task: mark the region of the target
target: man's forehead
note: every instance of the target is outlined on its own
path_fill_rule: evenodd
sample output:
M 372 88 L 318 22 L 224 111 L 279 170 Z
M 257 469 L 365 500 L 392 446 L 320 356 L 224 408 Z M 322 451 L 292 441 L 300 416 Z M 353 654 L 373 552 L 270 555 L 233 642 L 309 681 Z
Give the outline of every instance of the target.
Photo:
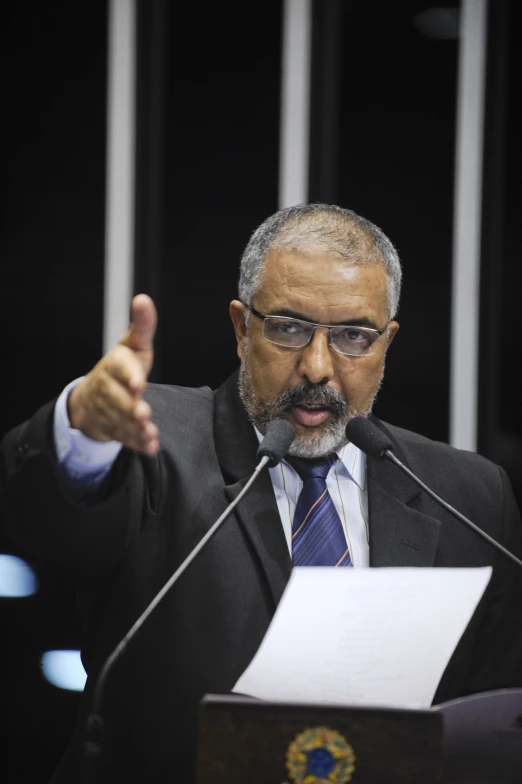
M 360 249 L 360 252 L 350 252 L 342 253 L 337 250 L 329 248 L 320 243 L 311 243 L 304 247 L 283 245 L 272 247 L 266 254 L 264 265 L 265 269 L 276 270 L 281 267 L 285 268 L 290 262 L 304 268 L 313 264 L 319 264 L 324 267 L 325 273 L 336 268 L 341 269 L 345 268 L 349 269 L 363 267 L 378 267 L 387 272 L 381 255 L 376 249 L 366 247 Z
M 267 255 L 258 291 L 291 287 L 293 289 L 311 289 L 318 294 L 331 288 L 332 284 L 339 285 L 348 290 L 354 285 L 359 289 L 372 288 L 387 288 L 387 271 L 381 260 L 375 257 L 362 260 L 345 258 L 336 253 L 326 252 L 324 250 L 283 248 L 273 248 Z

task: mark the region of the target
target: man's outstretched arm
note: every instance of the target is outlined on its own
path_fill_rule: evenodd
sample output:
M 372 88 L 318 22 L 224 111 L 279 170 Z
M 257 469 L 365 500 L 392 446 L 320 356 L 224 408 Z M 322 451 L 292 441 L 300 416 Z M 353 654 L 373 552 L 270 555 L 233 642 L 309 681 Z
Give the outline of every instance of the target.
M 24 423 L 5 435 L 1 449 L 1 494 L 7 535 L 29 552 L 38 553 L 88 572 L 104 573 L 113 567 L 140 529 L 144 476 L 135 454 L 154 455 L 159 450 L 158 429 L 151 421 L 151 407 L 142 397 L 153 358 L 152 342 L 157 318 L 153 301 L 145 295 L 139 295 L 132 303 L 132 322 L 126 334 L 78 384 L 69 397 L 68 416 L 74 429 L 103 448 L 108 448 L 111 441 L 118 441 L 130 449 L 120 457 L 109 490 L 84 499 L 84 492 L 64 492 L 63 471 L 57 460 L 53 434 L 55 403 L 47 404 Z

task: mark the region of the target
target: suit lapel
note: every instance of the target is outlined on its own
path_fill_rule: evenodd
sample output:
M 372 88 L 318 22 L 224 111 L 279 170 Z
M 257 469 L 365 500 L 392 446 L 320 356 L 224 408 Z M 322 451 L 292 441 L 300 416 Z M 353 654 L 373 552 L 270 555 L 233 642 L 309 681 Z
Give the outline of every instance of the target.
M 290 575 L 292 565 L 268 470 L 264 470 L 234 512 L 255 553 L 255 557 L 264 573 L 275 606 L 279 601 Z M 238 393 L 238 374 L 234 373 L 216 392 L 215 403 L 214 435 L 218 458 L 225 481 L 225 493 L 229 502 L 238 495 L 255 469 L 258 444 L 254 429 L 248 419 Z
M 440 521 L 421 512 L 417 507 L 422 503 L 421 491 L 415 483 L 391 463 L 367 458 L 369 528 L 370 532 L 370 566 L 430 566 L 434 564 L 440 533 Z M 407 462 L 398 442 L 379 420 L 372 417 L 372 421 L 392 439 L 396 456 L 403 462 Z

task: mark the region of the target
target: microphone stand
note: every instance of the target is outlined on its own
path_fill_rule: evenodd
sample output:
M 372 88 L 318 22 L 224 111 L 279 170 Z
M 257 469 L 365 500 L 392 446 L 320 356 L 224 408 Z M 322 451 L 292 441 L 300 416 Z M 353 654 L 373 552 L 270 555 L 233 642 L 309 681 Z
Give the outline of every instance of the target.
M 114 664 L 124 652 L 130 641 L 173 585 L 177 582 L 187 568 L 230 515 L 254 483 L 265 466 L 272 463 L 272 457 L 266 453 L 261 459 L 245 486 L 234 500 L 216 521 L 205 535 L 172 575 L 106 660 L 96 680 L 91 710 L 87 720 L 85 735 L 85 746 L 86 762 L 84 780 L 84 784 L 94 784 L 101 750 L 104 726 L 100 711 L 101 699 L 106 680 Z
M 386 459 L 394 464 L 407 475 L 426 493 L 441 506 L 499 552 L 522 569 L 522 561 L 516 556 L 440 497 L 424 483 L 406 466 L 394 455 L 392 441 L 374 424 L 365 417 L 359 416 L 349 421 L 346 427 L 346 436 L 352 443 L 368 455 L 378 460 Z
M 522 569 L 522 561 L 498 542 L 440 497 L 417 477 L 411 470 L 400 461 L 390 449 L 386 449 L 382 454 L 382 456 L 400 468 L 405 473 L 434 500 L 452 514 L 456 518 L 467 526 L 483 539 L 518 566 Z

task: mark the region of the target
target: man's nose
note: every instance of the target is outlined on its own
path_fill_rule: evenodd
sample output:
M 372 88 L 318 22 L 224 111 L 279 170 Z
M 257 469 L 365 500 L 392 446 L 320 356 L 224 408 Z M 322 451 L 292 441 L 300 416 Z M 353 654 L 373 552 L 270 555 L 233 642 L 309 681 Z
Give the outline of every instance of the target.
M 332 351 L 329 342 L 329 331 L 326 329 L 316 328 L 314 332 L 310 343 L 299 351 L 299 364 L 298 366 L 300 374 L 311 382 L 316 384 L 328 382 L 333 376 L 334 370 Z

